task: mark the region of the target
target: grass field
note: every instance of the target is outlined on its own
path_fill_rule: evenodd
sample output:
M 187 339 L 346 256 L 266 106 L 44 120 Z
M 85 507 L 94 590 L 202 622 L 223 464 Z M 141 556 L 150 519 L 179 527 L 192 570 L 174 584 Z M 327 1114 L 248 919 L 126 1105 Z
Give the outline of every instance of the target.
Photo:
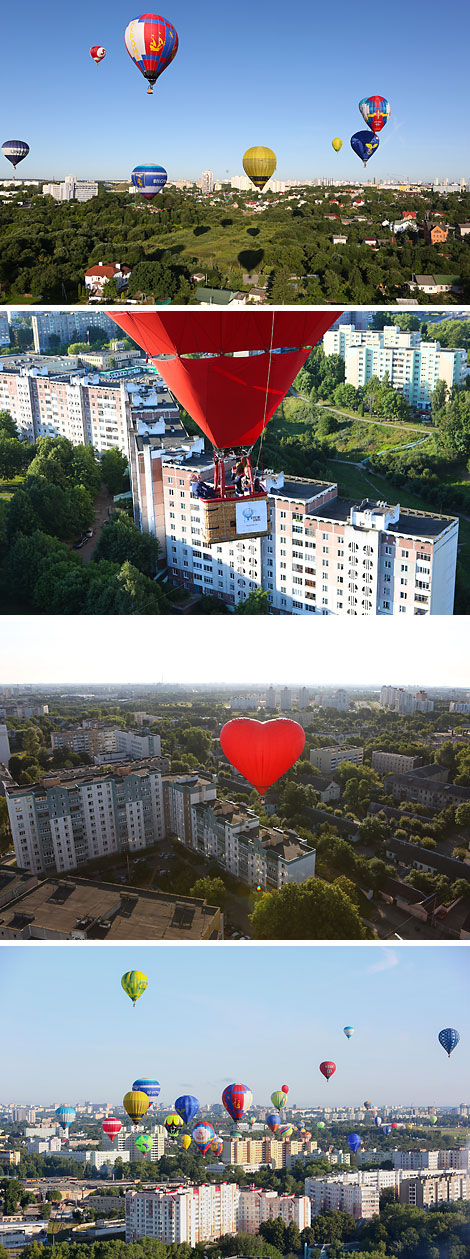
M 6 501 L 11 499 L 16 490 L 24 482 L 24 476 L 19 475 L 19 476 L 9 479 L 4 480 L 0 479 L 0 501 Z

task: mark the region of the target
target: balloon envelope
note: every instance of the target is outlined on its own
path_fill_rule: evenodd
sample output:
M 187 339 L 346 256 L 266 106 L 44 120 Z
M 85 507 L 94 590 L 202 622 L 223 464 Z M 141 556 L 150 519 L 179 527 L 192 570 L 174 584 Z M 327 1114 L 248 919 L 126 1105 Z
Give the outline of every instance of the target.
M 286 1106 L 287 1098 L 285 1094 L 280 1090 L 272 1093 L 270 1099 L 274 1107 L 278 1110 L 282 1109 Z
M 376 1115 L 374 1120 L 375 1126 L 380 1127 L 382 1124 L 382 1120 L 380 1116 L 378 1115 Z
M 280 1117 L 278 1112 L 274 1112 L 266 1115 L 266 1124 L 269 1128 L 272 1133 L 275 1134 L 281 1126 L 280 1121 Z
M 115 1118 L 104 1119 L 102 1126 L 102 1130 L 110 1139 L 112 1143 L 114 1139 L 122 1129 L 121 1121 Z
M 361 131 L 354 134 L 351 138 L 350 143 L 353 150 L 361 159 L 365 165 L 370 158 L 376 151 L 379 146 L 379 138 L 370 131 Z
M 100 46 L 92 46 L 90 49 L 90 55 L 97 65 L 103 60 L 106 55 L 106 51 L 104 47 Z
M 432 1125 L 436 1125 L 437 1123 L 437 1116 L 433 1115 L 431 1115 L 430 1118 L 430 1122 Z
M 178 36 L 175 29 L 164 17 L 154 14 L 144 14 L 130 22 L 126 29 L 124 38 L 126 48 L 132 60 L 149 84 L 148 93 L 152 94 L 154 85 L 159 77 L 175 57 L 178 49 Z
M 317 1126 L 318 1129 L 324 1129 L 325 1127 L 325 1123 L 322 1121 L 318 1121 L 316 1126 Z
M 223 1142 L 222 1138 L 217 1135 L 215 1135 L 210 1144 L 210 1150 L 214 1152 L 216 1158 L 219 1158 L 222 1153 L 223 1149 Z
M 347 1141 L 348 1145 L 352 1152 L 355 1154 L 362 1144 L 360 1136 L 354 1133 L 347 1136 Z
M 198 1112 L 200 1104 L 198 1099 L 192 1095 L 182 1095 L 175 1100 L 175 1110 L 185 1123 L 189 1124 Z
M 298 759 L 305 745 L 305 732 L 298 723 L 287 718 L 277 718 L 263 723 L 249 718 L 237 718 L 223 725 L 220 736 L 220 743 L 223 751 L 230 762 L 256 789 L 261 795 L 283 775 Z
M 124 974 L 121 979 L 121 986 L 130 998 L 135 1006 L 137 1000 L 145 990 L 148 984 L 148 979 L 142 972 L 136 971 L 131 971 Z
M 338 152 L 341 150 L 343 142 L 342 141 L 339 137 L 335 137 L 332 141 L 332 146 L 335 151 Z
M 192 1135 L 193 1141 L 203 1155 L 207 1153 L 216 1134 L 212 1125 L 207 1123 L 197 1125 L 193 1130 Z
M 354 1033 L 354 1029 L 355 1030 L 353 1026 L 345 1026 L 343 1030 L 345 1035 L 348 1039 L 352 1037 Z
M 185 1150 L 187 1150 L 191 1144 L 192 1138 L 189 1134 L 185 1134 L 182 1139 L 182 1143 Z
M 141 1134 L 135 1138 L 135 1143 L 136 1147 L 143 1153 L 146 1154 L 152 1149 L 154 1140 L 153 1136 L 149 1134 Z
M 230 1084 L 224 1091 L 222 1095 L 222 1101 L 225 1108 L 235 1123 L 243 1117 L 251 1107 L 253 1098 L 250 1089 L 246 1086 L 242 1084 Z
M 280 1138 L 286 1139 L 290 1139 L 293 1133 L 294 1129 L 292 1124 L 282 1124 L 279 1128 L 278 1134 Z
M 391 1125 L 389 1124 L 385 1124 L 381 1126 L 384 1134 L 387 1138 L 391 1131 Z
M 258 190 L 263 190 L 276 168 L 277 161 L 275 153 L 269 148 L 261 146 L 255 146 L 246 151 L 243 158 L 243 166 L 246 174 L 251 181 Z
M 167 1131 L 171 1135 L 176 1135 L 183 1125 L 183 1121 L 180 1115 L 176 1113 L 172 1113 L 166 1117 L 164 1121 L 164 1125 Z
M 334 1062 L 326 1060 L 321 1063 L 319 1067 L 320 1071 L 328 1082 L 331 1077 L 334 1073 L 336 1069 L 336 1065 Z
M 133 169 L 131 176 L 132 183 L 145 198 L 152 199 L 162 190 L 166 183 L 168 178 L 166 170 L 162 167 L 157 165 L 140 165 Z
M 441 1030 L 438 1035 L 439 1042 L 445 1050 L 449 1056 L 460 1041 L 460 1033 L 454 1028 L 449 1027 Z
M 16 170 L 16 166 L 29 154 L 29 145 L 25 142 L 21 140 L 7 140 L 2 145 L 2 153 L 13 166 Z
M 125 1095 L 123 1099 L 123 1106 L 134 1125 L 138 1124 L 141 1119 L 146 1113 L 150 1104 L 147 1094 L 140 1090 L 130 1090 Z
M 143 1078 L 135 1080 L 131 1088 L 135 1091 L 141 1091 L 148 1095 L 150 1106 L 158 1098 L 160 1091 L 160 1083 L 154 1079 Z
M 289 1086 L 288 1086 L 284 1084 L 284 1085 L 281 1086 L 281 1091 L 286 1094 L 288 1094 L 289 1090 Z
M 376 95 L 361 100 L 359 104 L 359 110 L 367 126 L 375 133 L 380 132 L 387 122 L 391 112 L 389 103 L 384 97 Z
M 57 1108 L 55 1112 L 57 1118 L 60 1125 L 63 1129 L 65 1131 L 70 1124 L 74 1121 L 76 1113 L 73 1107 L 62 1105 Z

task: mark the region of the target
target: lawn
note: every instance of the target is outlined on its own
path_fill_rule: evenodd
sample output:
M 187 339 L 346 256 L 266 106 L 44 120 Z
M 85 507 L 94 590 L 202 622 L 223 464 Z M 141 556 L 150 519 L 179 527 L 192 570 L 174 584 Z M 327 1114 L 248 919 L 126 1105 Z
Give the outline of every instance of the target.
M 0 500 L 6 501 L 12 498 L 16 490 L 23 482 L 25 478 L 22 474 L 10 479 L 0 479 Z

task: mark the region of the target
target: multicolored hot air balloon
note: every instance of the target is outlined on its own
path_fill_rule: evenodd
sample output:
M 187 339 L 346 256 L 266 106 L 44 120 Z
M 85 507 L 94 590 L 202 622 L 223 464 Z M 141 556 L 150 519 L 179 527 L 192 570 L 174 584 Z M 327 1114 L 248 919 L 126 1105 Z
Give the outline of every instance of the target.
M 153 94 L 153 87 L 159 77 L 175 57 L 178 50 L 178 36 L 175 29 L 164 17 L 154 14 L 144 14 L 130 22 L 126 29 L 124 38 L 127 51 L 137 67 L 148 82 L 149 86 L 147 90 L 148 94 Z
M 371 96 L 360 101 L 358 108 L 366 124 L 375 134 L 381 131 L 387 122 L 390 116 L 390 106 L 388 101 L 382 96 Z
M 347 1140 L 348 1145 L 352 1152 L 356 1154 L 362 1143 L 359 1135 L 354 1133 L 348 1135 Z
M 460 1040 L 460 1033 L 455 1029 L 450 1027 L 441 1030 L 438 1035 L 438 1040 L 447 1053 L 449 1057 Z
M 17 166 L 28 154 L 30 150 L 28 144 L 21 140 L 7 140 L 2 145 L 2 153 L 13 166 L 15 170 Z
M 122 1129 L 121 1121 L 115 1118 L 104 1119 L 102 1126 L 102 1131 L 108 1136 L 112 1142 Z
M 169 1135 L 176 1136 L 183 1125 L 183 1120 L 179 1114 L 175 1113 L 172 1113 L 166 1117 L 164 1121 L 164 1126 Z
M 157 165 L 140 165 L 133 169 L 131 176 L 132 183 L 145 198 L 149 200 L 154 198 L 162 190 L 166 183 L 168 178 L 166 170 L 162 167 Z
M 216 1135 L 214 1129 L 210 1123 L 204 1123 L 196 1126 L 192 1132 L 192 1139 L 202 1155 L 207 1154 Z
M 146 989 L 149 981 L 144 973 L 137 971 L 131 971 L 124 974 L 121 979 L 121 985 L 123 989 L 130 998 L 135 1006 L 136 1002 Z
M 355 1030 L 353 1026 L 348 1025 L 343 1028 L 344 1035 L 349 1039 L 353 1036 Z
M 135 1080 L 131 1088 L 135 1091 L 141 1091 L 148 1095 L 150 1107 L 160 1094 L 160 1083 L 154 1079 L 143 1078 Z
M 292 1124 L 283 1124 L 279 1126 L 278 1134 L 279 1138 L 284 1139 L 289 1139 L 293 1136 L 294 1128 Z
M 325 1128 L 325 1124 L 324 1121 L 318 1121 L 316 1125 L 319 1130 L 320 1128 L 320 1130 Z
M 225 1108 L 232 1119 L 235 1123 L 243 1118 L 251 1108 L 253 1099 L 252 1093 L 248 1087 L 243 1084 L 230 1084 L 224 1091 L 222 1095 L 222 1101 Z
M 379 146 L 379 139 L 373 132 L 364 130 L 356 133 L 351 138 L 350 143 L 353 150 L 362 161 L 365 167 L 368 161 L 376 151 Z
M 98 64 L 104 59 L 106 55 L 106 51 L 104 47 L 100 46 L 92 46 L 90 49 L 90 55 L 96 64 Z
M 154 1142 L 154 1137 L 149 1134 L 141 1134 L 136 1137 L 135 1142 L 136 1147 L 141 1151 L 144 1155 L 148 1153 L 152 1150 Z
M 134 1125 L 137 1125 L 147 1112 L 150 1104 L 149 1098 L 146 1093 L 140 1090 L 131 1090 L 126 1093 L 123 1099 L 123 1107 Z
M 280 1110 L 286 1106 L 287 1101 L 287 1097 L 285 1093 L 281 1090 L 272 1093 L 270 1099 L 274 1107 L 278 1110 Z
M 185 1124 L 189 1124 L 194 1118 L 198 1112 L 200 1105 L 199 1101 L 194 1095 L 182 1095 L 175 1100 L 175 1111 L 181 1118 Z
M 261 796 L 291 767 L 300 756 L 305 744 L 305 732 L 300 724 L 288 718 L 277 718 L 263 723 L 250 718 L 237 718 L 226 723 L 222 728 L 220 735 L 220 744 L 225 755 L 230 762 L 257 790 Z
M 76 1112 L 74 1108 L 69 1106 L 61 1105 L 55 1110 L 55 1114 L 60 1125 L 65 1132 L 68 1128 L 75 1120 Z
M 209 1147 L 211 1152 L 213 1151 L 217 1160 L 221 1156 L 223 1149 L 223 1141 L 221 1137 L 217 1135 L 215 1135 L 211 1142 Z
M 342 140 L 338 137 L 335 137 L 332 141 L 332 146 L 335 151 L 335 152 L 339 152 L 341 149 L 343 144 Z
M 319 1069 L 322 1074 L 328 1082 L 329 1080 L 336 1070 L 336 1065 L 334 1062 L 326 1060 L 320 1064 Z
M 245 173 L 258 190 L 262 191 L 276 169 L 277 161 L 275 153 L 269 148 L 261 146 L 256 146 L 247 150 L 243 157 L 243 166 Z
M 366 1101 L 363 1103 L 366 1110 L 370 1110 L 372 1106 L 372 1104 L 370 1101 Z
M 266 1119 L 265 1120 L 266 1124 L 272 1133 L 276 1135 L 276 1133 L 280 1127 L 280 1117 L 278 1112 L 273 1112 L 266 1115 Z

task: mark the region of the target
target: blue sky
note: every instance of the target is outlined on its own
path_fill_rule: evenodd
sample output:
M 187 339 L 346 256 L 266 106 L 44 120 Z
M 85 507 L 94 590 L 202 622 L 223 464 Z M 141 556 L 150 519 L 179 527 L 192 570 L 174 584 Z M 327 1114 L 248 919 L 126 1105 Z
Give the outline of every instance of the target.
M 122 39 L 126 25 L 142 11 L 129 0 L 84 0 L 77 6 L 46 0 L 41 4 L 25 0 L 19 11 L 11 4 L 2 16 L 2 139 L 27 139 L 32 152 L 17 174 L 51 178 L 64 176 L 127 177 L 134 165 L 147 161 L 163 164 L 171 178 L 196 177 L 210 167 L 218 177 L 241 172 L 243 150 L 254 144 L 267 144 L 277 152 L 279 178 L 312 178 L 321 174 L 360 178 L 364 168 L 349 148 L 350 135 L 364 126 L 356 104 L 362 97 L 378 92 L 390 100 L 392 111 L 377 153 L 367 167 L 372 176 L 453 177 L 469 174 L 467 78 L 470 16 L 467 0 L 455 0 L 449 24 L 436 0 L 431 0 L 424 13 L 420 5 L 358 7 L 345 0 L 317 5 L 305 0 L 286 5 L 277 0 L 241 0 L 235 5 L 222 6 L 218 0 L 164 0 L 163 15 L 176 27 L 180 40 L 179 54 L 157 83 L 153 98 L 146 95 L 145 81 L 128 56 Z M 106 46 L 107 58 L 97 67 L 88 54 L 94 43 Z M 333 136 L 343 137 L 343 150 L 338 157 L 330 147 Z M 451 49 L 451 90 L 445 87 Z M 3 175 L 10 174 L 10 165 L 0 158 Z
M 5 1017 L 1 1101 L 73 1102 L 86 1099 L 118 1102 L 137 1076 L 156 1076 L 161 1084 L 161 1100 L 170 1107 L 180 1092 L 194 1092 L 202 1102 L 219 1100 L 225 1084 L 239 1080 L 252 1088 L 256 1104 L 267 1104 L 271 1092 L 285 1082 L 290 1086 L 289 1100 L 300 1105 L 358 1103 L 369 1097 L 378 1104 L 457 1104 L 470 1098 L 467 1067 L 470 1020 L 468 973 L 469 954 L 465 946 L 175 946 L 0 946 L 0 1004 Z M 134 1008 L 120 986 L 121 973 L 129 969 L 141 969 L 148 975 L 149 986 Z M 457 1026 L 462 1039 L 449 1060 L 436 1036 L 443 1026 Z M 338 1066 L 327 1086 L 317 1068 L 321 1060 L 332 1058 Z M 352 1022 L 356 1035 L 348 1042 L 341 1029 Z

